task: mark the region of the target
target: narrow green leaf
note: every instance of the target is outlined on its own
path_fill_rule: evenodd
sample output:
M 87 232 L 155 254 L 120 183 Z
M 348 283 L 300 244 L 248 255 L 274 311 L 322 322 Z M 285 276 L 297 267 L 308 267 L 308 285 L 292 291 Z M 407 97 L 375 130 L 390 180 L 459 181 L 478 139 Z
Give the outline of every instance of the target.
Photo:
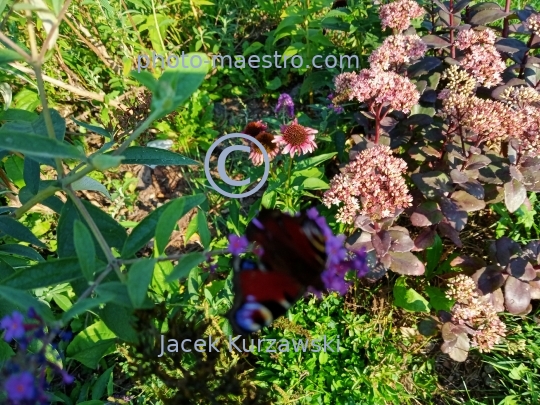
M 41 247 L 46 247 L 46 245 L 39 240 L 31 231 L 22 224 L 13 218 L 6 216 L 0 216 L 0 230 L 7 235 L 12 237 L 18 240 L 28 242 Z
M 193 217 L 187 227 L 185 232 L 184 239 L 184 243 L 188 243 L 191 238 L 197 231 L 197 216 L 193 216 Z
M 171 273 L 166 280 L 168 282 L 172 282 L 178 279 L 182 279 L 187 278 L 192 269 L 196 267 L 205 261 L 206 257 L 203 253 L 199 252 L 193 252 L 185 254 L 181 257 Z
M 152 280 L 153 272 L 156 261 L 155 259 L 144 258 L 133 264 L 130 268 L 128 274 L 127 286 L 129 295 L 132 303 L 135 308 L 140 308 L 145 300 L 151 280 Z
M 38 300 L 30 294 L 24 291 L 6 286 L 0 284 L 0 297 L 1 299 L 11 303 L 20 309 L 21 312 L 26 313 L 31 306 L 35 311 L 48 322 L 54 321 L 54 315 L 48 306 Z
M 66 311 L 62 316 L 62 321 L 65 325 L 72 319 L 82 314 L 91 309 L 99 307 L 100 305 L 111 301 L 115 297 L 109 296 L 101 296 L 96 298 L 87 298 L 77 302 Z
M 24 134 L 14 132 L 0 131 L 0 148 L 21 153 L 28 156 L 47 158 L 68 158 L 84 160 L 85 156 L 74 146 L 52 139 L 40 136 Z
M 107 138 L 111 139 L 111 135 L 108 131 L 103 128 L 93 125 L 80 121 L 76 120 L 75 118 L 71 117 L 70 119 L 75 123 L 80 126 L 86 129 L 99 135 L 101 135 Z
M 150 147 L 132 146 L 125 149 L 122 153 L 123 158 L 122 164 L 133 164 L 156 165 L 168 166 L 175 165 L 200 165 L 200 163 L 194 160 L 188 158 L 180 154 L 164 149 Z
M 22 56 L 21 56 L 16 52 L 9 49 L 0 49 L 0 64 L 6 64 L 12 62 L 19 61 L 23 60 Z
M 74 224 L 74 241 L 75 247 L 82 273 L 86 280 L 91 281 L 93 280 L 94 272 L 96 270 L 95 253 L 95 246 L 90 232 L 84 224 L 80 220 L 76 220 Z
M 90 190 L 99 192 L 103 194 L 111 201 L 111 197 L 105 186 L 100 183 L 96 180 L 87 176 L 86 176 L 76 181 L 71 184 L 74 191 L 75 190 Z
M 207 221 L 207 217 L 204 212 L 200 209 L 198 210 L 197 217 L 198 229 L 198 233 L 200 237 L 202 245 L 206 249 L 209 247 L 211 239 L 211 235 L 209 230 Z
M 40 176 L 40 167 L 39 163 L 30 159 L 24 159 L 24 168 L 23 172 L 24 180 L 25 184 L 33 195 L 37 194 L 39 190 Z
M 170 201 L 152 212 L 139 223 L 132 231 L 128 237 L 122 250 L 122 257 L 127 258 L 132 256 L 148 242 L 155 235 L 158 222 L 161 216 L 170 205 L 180 204 L 179 200 L 184 199 L 183 212 L 183 216 L 192 209 L 205 201 L 206 197 L 202 194 L 183 197 Z
M 17 244 L 4 244 L 0 246 L 0 253 L 3 252 L 19 256 L 26 257 L 35 261 L 41 262 L 45 261 L 41 255 L 36 251 L 28 246 Z
M 98 378 L 94 384 L 92 388 L 92 395 L 91 393 L 92 400 L 98 400 L 104 395 L 110 378 L 111 378 L 113 370 L 115 366 L 114 365 L 109 368 L 102 373 Z
M 44 262 L 37 264 L 23 269 L 0 281 L 0 285 L 16 288 L 23 290 L 27 290 L 46 287 L 69 282 L 81 277 L 78 258 L 66 258 Z
M 170 236 L 178 221 L 185 214 L 184 210 L 185 200 L 181 198 L 172 201 L 160 217 L 156 226 L 155 241 L 155 245 L 157 250 L 160 254 L 163 253 L 169 240 Z

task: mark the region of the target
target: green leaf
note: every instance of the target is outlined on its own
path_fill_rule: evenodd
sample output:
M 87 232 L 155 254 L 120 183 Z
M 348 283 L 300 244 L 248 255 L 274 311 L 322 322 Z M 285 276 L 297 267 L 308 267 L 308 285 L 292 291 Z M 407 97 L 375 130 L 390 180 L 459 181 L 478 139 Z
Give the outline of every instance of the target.
M 95 369 L 102 357 L 113 352 L 116 335 L 107 327 L 103 321 L 98 321 L 78 334 L 68 346 L 66 350 L 68 356 L 78 361 L 89 368 Z
M 211 235 L 209 230 L 207 221 L 207 217 L 203 211 L 199 209 L 197 216 L 198 231 L 196 232 L 199 234 L 201 242 L 204 248 L 208 250 L 210 243 L 211 239 Z
M 409 311 L 416 312 L 430 312 L 430 306 L 426 299 L 424 298 L 412 288 L 407 288 L 406 283 L 406 279 L 403 277 L 399 277 L 396 281 L 393 291 L 395 305 Z
M 16 52 L 9 49 L 0 49 L 0 64 L 6 64 L 12 62 L 19 61 L 23 60 L 22 56 L 21 56 Z
M 109 368 L 100 375 L 94 384 L 91 396 L 93 400 L 97 400 L 101 398 L 104 394 L 110 379 L 112 379 L 112 373 L 115 366 Z M 90 402 L 92 401 L 87 401 Z
M 131 323 L 135 318 L 132 313 L 132 310 L 110 301 L 104 308 L 99 311 L 99 315 L 108 328 L 112 331 L 121 339 L 127 342 L 133 343 L 137 343 L 138 339 L 138 335 Z
M 156 165 L 168 166 L 175 165 L 200 165 L 200 163 L 177 153 L 164 149 L 150 147 L 132 146 L 125 149 L 122 153 L 122 157 L 124 155 L 123 164 L 133 164 Z
M 182 197 L 171 202 L 159 218 L 156 228 L 155 239 L 155 245 L 157 250 L 160 254 L 163 253 L 169 241 L 171 234 L 178 222 L 187 212 L 184 211 L 185 200 Z
M 3 340 L 0 340 L 0 368 L 3 368 L 4 363 L 10 358 L 15 355 L 15 353 L 11 348 L 9 344 Z
M 304 189 L 309 190 L 324 190 L 329 188 L 329 183 L 321 179 L 315 178 L 307 178 L 303 181 L 302 185 Z
M 16 186 L 20 188 L 25 185 L 24 176 L 23 171 L 24 173 L 24 160 L 18 156 L 14 155 L 8 157 L 4 163 L 4 168 L 9 178 Z
M 32 260 L 41 262 L 45 261 L 41 255 L 36 251 L 28 246 L 17 244 L 4 244 L 0 246 L 0 253 L 4 252 L 11 254 L 28 258 Z
M 85 313 L 87 311 L 91 309 L 99 307 L 102 304 L 112 301 L 115 298 L 112 296 L 102 296 L 95 298 L 87 298 L 77 302 L 66 311 L 62 316 L 62 321 L 65 325 L 73 318 Z
M 80 121 L 76 120 L 73 116 L 69 118 L 76 124 L 90 131 L 103 136 L 107 138 L 112 139 L 112 137 L 110 133 L 106 130 L 104 128 L 93 125 Z
M 41 247 L 46 247 L 46 245 L 39 240 L 31 231 L 22 224 L 13 218 L 6 216 L 0 216 L 0 228 L 5 234 L 14 238 L 18 240 L 28 242 Z
M 60 257 L 72 257 L 76 255 L 76 251 L 74 241 L 74 224 L 75 220 L 80 220 L 88 227 L 86 221 L 80 214 L 70 198 L 65 204 L 61 213 L 57 228 L 57 237 L 58 245 L 57 252 Z M 107 213 L 87 201 L 82 200 L 83 204 L 101 232 L 105 240 L 109 246 L 120 250 L 125 242 L 127 237 L 126 230 Z M 96 252 L 96 257 L 104 261 L 107 259 L 99 248 Z M 95 246 L 99 246 L 96 239 L 92 236 Z
M 330 159 L 335 156 L 338 152 L 331 152 L 333 153 L 329 153 L 316 156 L 305 159 L 302 160 L 295 165 L 295 171 L 298 171 L 313 167 Z
M 156 261 L 155 259 L 144 258 L 130 266 L 127 283 L 128 293 L 132 303 L 135 308 L 140 308 L 145 300 L 149 286 L 151 282 Z
M 124 156 L 113 156 L 113 155 L 101 153 L 91 157 L 91 162 L 94 167 L 100 171 L 104 171 L 119 166 L 124 159 Z M 109 198 L 110 200 L 110 195 Z
M 67 311 L 72 305 L 71 300 L 70 302 L 69 298 L 62 294 L 53 294 L 52 297 L 54 301 L 63 311 Z
M 103 194 L 111 201 L 111 197 L 105 186 L 100 183 L 96 180 L 85 175 L 83 178 L 77 180 L 71 184 L 74 191 L 75 190 L 90 190 L 99 192 Z
M 135 71 L 130 72 L 130 74 L 133 78 L 143 85 L 149 89 L 152 93 L 156 91 L 157 85 L 157 81 L 152 74 L 146 71 L 139 72 Z M 139 65 L 140 65 L 142 61 L 137 60 Z M 141 57 L 142 55 L 138 56 Z
M 202 263 L 207 259 L 204 253 L 198 252 L 193 252 L 185 254 L 181 257 L 171 273 L 166 279 L 167 282 L 172 282 L 176 280 L 181 279 L 187 278 L 192 269 L 196 267 Z
M 206 197 L 202 194 L 183 197 L 170 201 L 152 212 L 139 223 L 132 231 L 128 237 L 122 250 L 122 257 L 127 258 L 132 256 L 148 242 L 156 233 L 156 228 L 160 217 L 170 205 L 180 206 L 182 204 L 180 200 L 184 201 L 182 206 L 183 214 L 179 217 L 181 217 L 198 205 L 205 201 Z
M 441 238 L 436 234 L 434 243 L 431 247 L 426 250 L 427 255 L 426 272 L 429 274 L 436 269 L 439 264 L 440 259 L 442 255 L 443 250 L 443 246 Z
M 74 227 L 74 241 L 75 247 L 82 273 L 86 280 L 91 281 L 93 280 L 94 271 L 96 270 L 95 253 L 95 246 L 90 232 L 84 224 L 79 220 L 75 220 Z
M 23 172 L 24 180 L 25 184 L 33 195 L 37 194 L 39 190 L 40 176 L 40 167 L 39 163 L 30 159 L 24 159 L 24 168 Z
M 65 258 L 40 263 L 23 269 L 0 281 L 0 284 L 6 286 L 23 290 L 27 290 L 46 287 L 69 282 L 81 277 L 79 262 L 77 258 Z
M 177 68 L 168 68 L 158 80 L 152 99 L 151 106 L 151 112 L 157 114 L 156 119 L 161 118 L 173 111 L 184 103 L 201 85 L 211 65 L 209 58 L 204 53 L 188 53 L 182 57 L 189 60 L 185 64 L 190 67 L 184 68 L 180 62 Z M 200 62 L 199 68 L 192 67 Z
M 0 131 L 0 148 L 21 153 L 28 156 L 47 158 L 69 158 L 81 160 L 85 160 L 85 155 L 76 147 L 60 141 L 35 135 L 23 134 L 16 132 L 10 132 L 6 131 Z
M 0 284 L 0 302 L 3 300 L 16 306 L 22 313 L 26 313 L 31 306 L 35 311 L 48 322 L 54 321 L 54 316 L 49 307 L 30 294 L 24 291 L 6 286 Z
M 454 302 L 453 300 L 447 298 L 444 292 L 438 287 L 426 286 L 425 290 L 430 299 L 430 305 L 436 310 L 451 311 L 453 306 Z
M 185 232 L 184 239 L 184 243 L 187 244 L 191 238 L 196 232 L 197 234 L 197 223 L 198 219 L 197 216 L 193 216 L 193 217 L 187 227 Z

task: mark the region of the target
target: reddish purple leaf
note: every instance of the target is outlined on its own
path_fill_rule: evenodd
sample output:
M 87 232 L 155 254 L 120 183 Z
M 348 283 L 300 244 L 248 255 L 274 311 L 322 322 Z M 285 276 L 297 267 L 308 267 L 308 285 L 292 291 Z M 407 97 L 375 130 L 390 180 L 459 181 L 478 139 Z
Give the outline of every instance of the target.
M 480 210 L 485 208 L 486 205 L 484 201 L 476 198 L 464 191 L 460 190 L 452 194 L 451 199 L 457 203 L 458 207 L 467 212 L 471 212 Z
M 388 254 L 392 260 L 390 267 L 391 270 L 397 273 L 407 275 L 414 275 L 416 276 L 424 274 L 425 268 L 422 262 L 413 254 L 409 252 L 389 252 Z
M 482 293 L 484 295 L 491 293 L 503 286 L 505 280 L 503 274 L 503 269 L 498 266 L 491 265 L 481 269 L 475 272 L 471 277 L 476 283 L 479 289 Z
M 436 233 L 435 229 L 429 228 L 425 228 L 416 238 L 414 242 L 414 247 L 415 245 L 414 251 L 419 251 L 424 250 L 432 246 L 435 240 Z
M 504 184 L 505 200 L 505 204 L 509 212 L 512 213 L 518 210 L 523 203 L 526 197 L 526 190 L 522 183 L 516 179 L 513 179 L 509 182 Z
M 513 314 L 518 314 L 522 313 L 526 311 L 530 303 L 531 299 L 531 289 L 529 283 L 521 281 L 514 277 L 510 276 L 507 280 L 504 287 L 505 299 L 505 305 L 508 311 Z

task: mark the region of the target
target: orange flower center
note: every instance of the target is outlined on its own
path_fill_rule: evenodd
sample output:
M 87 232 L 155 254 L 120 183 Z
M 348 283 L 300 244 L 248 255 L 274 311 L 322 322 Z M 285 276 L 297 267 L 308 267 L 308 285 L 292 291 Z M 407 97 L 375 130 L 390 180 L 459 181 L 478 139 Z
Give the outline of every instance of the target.
M 286 142 L 293 146 L 299 146 L 303 144 L 307 141 L 309 134 L 303 126 L 297 124 L 293 124 L 288 126 L 283 133 L 284 138 Z

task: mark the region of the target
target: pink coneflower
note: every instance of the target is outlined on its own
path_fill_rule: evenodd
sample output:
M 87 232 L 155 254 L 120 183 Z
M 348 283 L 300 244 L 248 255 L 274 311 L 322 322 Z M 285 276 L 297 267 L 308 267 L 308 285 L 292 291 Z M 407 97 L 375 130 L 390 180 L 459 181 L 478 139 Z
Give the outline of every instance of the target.
M 314 151 L 317 147 L 316 143 L 314 142 L 315 136 L 318 132 L 317 130 L 299 125 L 296 117 L 291 124 L 282 126 L 281 129 L 282 136 L 276 136 L 273 142 L 286 147 L 281 152 L 285 154 L 290 153 L 291 158 L 297 153 L 300 155 Z
M 263 132 L 254 137 L 263 145 L 268 155 L 271 162 L 278 154 L 279 152 L 279 146 L 274 142 L 275 136 L 267 132 Z M 249 157 L 252 161 L 255 166 L 259 166 L 263 164 L 264 160 L 263 155 L 260 149 L 253 143 L 251 145 L 251 151 Z
M 267 124 L 260 120 L 258 121 L 253 121 L 248 123 L 243 130 L 242 133 L 255 137 L 261 133 L 267 130 Z

